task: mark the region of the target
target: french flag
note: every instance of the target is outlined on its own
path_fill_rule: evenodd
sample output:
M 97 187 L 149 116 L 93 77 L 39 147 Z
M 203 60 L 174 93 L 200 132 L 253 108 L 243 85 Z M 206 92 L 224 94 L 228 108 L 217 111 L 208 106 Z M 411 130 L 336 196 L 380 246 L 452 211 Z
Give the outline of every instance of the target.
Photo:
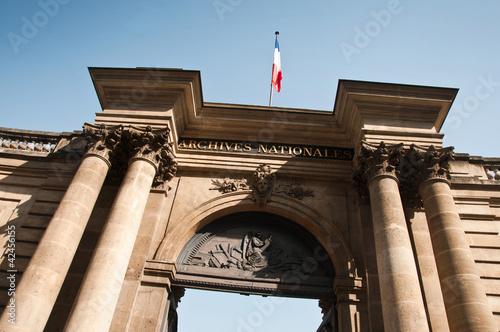
M 279 94 L 281 87 L 282 71 L 281 67 L 280 52 L 279 45 L 277 37 L 277 32 L 276 34 L 275 47 L 274 54 L 274 58 L 272 76 L 272 82 L 271 84 Z

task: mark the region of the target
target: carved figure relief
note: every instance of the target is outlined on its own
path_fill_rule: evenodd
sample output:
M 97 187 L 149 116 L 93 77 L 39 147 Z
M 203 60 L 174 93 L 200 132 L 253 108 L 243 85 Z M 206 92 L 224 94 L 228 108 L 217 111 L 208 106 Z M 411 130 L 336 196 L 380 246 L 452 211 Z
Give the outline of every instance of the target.
M 267 164 L 261 164 L 252 175 L 252 184 L 251 188 L 253 192 L 253 200 L 260 206 L 264 205 L 270 201 L 270 197 L 275 187 L 276 181 L 276 174 L 272 170 L 271 166 Z
M 212 179 L 212 183 L 215 187 L 210 189 L 213 190 L 217 190 L 222 193 L 228 193 L 233 192 L 239 190 L 246 190 L 250 189 L 250 187 L 247 182 L 249 182 L 245 179 L 238 179 L 230 177 L 227 177 L 222 180 L 221 181 Z
M 282 236 L 279 237 L 280 241 L 275 241 L 272 234 L 265 235 L 260 231 L 249 231 L 237 241 L 231 240 L 232 236 L 224 237 L 219 239 L 215 238 L 208 243 L 202 245 L 203 247 L 186 260 L 183 264 L 218 269 L 234 269 L 246 271 L 264 271 L 278 273 L 289 271 L 300 271 L 307 260 L 308 255 L 300 245 L 295 245 Z M 307 274 L 311 271 L 302 271 Z
M 227 177 L 221 180 L 216 180 L 212 179 L 212 185 L 215 187 L 210 190 L 217 190 L 224 194 L 241 190 L 252 190 L 252 198 L 259 206 L 263 206 L 270 201 L 272 193 L 283 194 L 293 198 L 301 200 L 305 197 L 314 197 L 313 191 L 302 187 L 296 179 L 286 183 L 277 184 L 277 177 L 275 172 L 272 172 L 271 166 L 267 164 L 261 164 L 252 175 L 252 179 L 248 180 L 243 178 L 237 178 L 233 176 Z
M 176 262 L 176 283 L 181 286 L 194 285 L 217 289 L 230 289 L 242 293 L 254 293 L 284 296 L 307 295 L 315 294 L 319 298 L 330 299 L 334 298 L 333 283 L 335 272 L 330 256 L 315 236 L 299 225 L 281 216 L 263 212 L 248 211 L 230 214 L 213 221 L 194 234 L 181 251 Z M 296 286 L 300 281 L 300 287 Z

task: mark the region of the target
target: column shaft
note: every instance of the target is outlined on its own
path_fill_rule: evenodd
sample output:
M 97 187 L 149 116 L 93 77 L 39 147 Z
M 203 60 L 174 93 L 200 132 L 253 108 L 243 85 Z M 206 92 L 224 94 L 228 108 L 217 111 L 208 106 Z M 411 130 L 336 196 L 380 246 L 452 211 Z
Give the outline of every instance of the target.
M 66 331 L 105 331 L 109 329 L 135 242 L 150 190 L 157 169 L 150 161 L 145 159 L 136 158 L 132 159 L 114 202 L 93 256 L 66 326 Z
M 476 267 L 463 229 L 460 224 L 460 218 L 458 214 L 448 181 L 440 178 L 433 178 L 424 182 L 419 189 L 423 201 L 428 223 L 446 309 L 449 325 L 451 331 L 497 331 L 493 321 L 492 309 L 489 305 L 483 286 L 479 277 L 476 272 Z
M 5 310 L 0 320 L 0 331 L 42 331 L 49 317 L 72 261 L 104 181 L 110 165 L 106 159 L 92 154 L 87 154 L 84 158 L 47 228 L 15 292 L 16 314 L 15 325 L 8 322 L 7 310 Z
M 414 258 L 396 178 L 388 174 L 375 176 L 369 183 L 370 204 L 371 204 L 380 288 L 385 331 L 389 332 L 394 331 L 428 331 L 428 325 Z

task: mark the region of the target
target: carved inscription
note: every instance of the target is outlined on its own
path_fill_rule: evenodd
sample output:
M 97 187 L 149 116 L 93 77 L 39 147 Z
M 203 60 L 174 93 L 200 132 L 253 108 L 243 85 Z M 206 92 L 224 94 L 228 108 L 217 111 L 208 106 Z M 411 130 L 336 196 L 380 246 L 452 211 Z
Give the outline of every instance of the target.
M 177 145 L 179 149 L 218 152 L 243 153 L 287 156 L 324 159 L 348 160 L 352 160 L 354 154 L 353 149 L 336 147 L 315 146 L 274 143 L 243 142 L 239 141 L 229 141 L 202 139 L 195 139 L 181 138 Z

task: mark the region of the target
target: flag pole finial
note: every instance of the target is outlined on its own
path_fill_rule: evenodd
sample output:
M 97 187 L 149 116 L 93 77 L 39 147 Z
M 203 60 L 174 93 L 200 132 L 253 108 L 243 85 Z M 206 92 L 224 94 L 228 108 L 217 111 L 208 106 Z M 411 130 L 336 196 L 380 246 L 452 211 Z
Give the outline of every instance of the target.
M 277 37 L 279 35 L 279 31 L 276 31 L 275 34 Z

